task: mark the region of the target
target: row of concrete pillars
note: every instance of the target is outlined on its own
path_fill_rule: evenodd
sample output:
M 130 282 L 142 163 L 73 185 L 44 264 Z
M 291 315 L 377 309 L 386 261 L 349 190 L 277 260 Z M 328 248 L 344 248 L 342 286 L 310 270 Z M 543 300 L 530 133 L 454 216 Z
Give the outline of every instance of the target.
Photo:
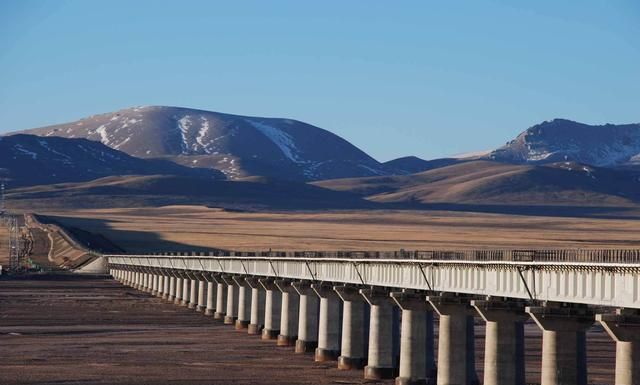
M 543 331 L 541 385 L 587 384 L 585 332 L 597 319 L 617 343 L 615 385 L 636 385 L 640 383 L 640 315 L 619 308 L 614 314 L 595 314 L 585 307 L 552 305 L 529 307 L 519 300 L 475 300 L 453 295 L 427 295 L 406 290 L 364 289 L 349 285 L 333 286 L 311 282 L 235 275 L 207 274 L 168 275 L 124 270 L 111 270 L 112 275 L 123 283 L 179 304 L 195 309 L 251 334 L 260 334 L 263 339 L 276 340 L 278 346 L 294 346 L 296 353 L 314 352 L 316 361 L 338 360 L 338 369 L 364 369 L 364 377 L 368 379 L 396 378 L 396 384 L 470 385 L 480 383 L 475 373 L 474 350 L 474 317 L 480 316 L 486 323 L 484 385 L 525 385 L 524 350 L 524 321 L 531 317 Z M 434 313 L 439 317 L 437 358 L 434 353 Z

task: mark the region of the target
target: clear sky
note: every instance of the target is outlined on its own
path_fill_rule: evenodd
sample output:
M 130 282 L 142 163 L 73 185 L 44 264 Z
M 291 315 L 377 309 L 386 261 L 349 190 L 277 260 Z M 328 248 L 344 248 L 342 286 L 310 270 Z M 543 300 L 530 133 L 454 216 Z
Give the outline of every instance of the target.
M 434 1 L 140 1 L 62 1 L 0 0 L 0 133 L 75 120 L 84 116 L 137 105 L 175 105 L 239 114 L 296 118 L 335 132 L 382 161 L 407 154 L 430 158 L 497 147 L 534 123 L 560 117 L 591 123 L 640 123 L 640 0 Z

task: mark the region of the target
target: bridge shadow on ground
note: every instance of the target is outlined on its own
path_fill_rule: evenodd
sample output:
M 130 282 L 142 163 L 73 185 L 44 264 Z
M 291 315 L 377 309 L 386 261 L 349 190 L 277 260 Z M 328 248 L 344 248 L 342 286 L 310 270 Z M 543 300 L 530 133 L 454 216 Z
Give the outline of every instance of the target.
M 38 215 L 39 219 L 44 223 L 53 223 L 63 228 L 80 243 L 86 247 L 104 253 L 147 253 L 152 250 L 171 252 L 207 252 L 221 249 L 196 246 L 162 239 L 159 234 L 152 232 L 129 230 L 119 230 L 113 227 L 111 223 L 120 221 L 99 219 Z

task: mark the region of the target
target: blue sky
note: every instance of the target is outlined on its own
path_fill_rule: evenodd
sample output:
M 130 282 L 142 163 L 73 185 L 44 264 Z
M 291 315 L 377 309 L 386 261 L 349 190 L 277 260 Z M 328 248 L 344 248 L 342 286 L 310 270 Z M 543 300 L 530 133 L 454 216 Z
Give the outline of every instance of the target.
M 569 1 L 280 1 L 60 1 L 0 0 L 0 132 L 53 124 L 136 105 L 176 105 L 239 114 L 296 118 L 335 132 L 382 161 L 407 154 L 430 158 L 497 147 L 534 123 L 558 117 L 596 124 L 640 122 L 640 2 L 635 0 Z

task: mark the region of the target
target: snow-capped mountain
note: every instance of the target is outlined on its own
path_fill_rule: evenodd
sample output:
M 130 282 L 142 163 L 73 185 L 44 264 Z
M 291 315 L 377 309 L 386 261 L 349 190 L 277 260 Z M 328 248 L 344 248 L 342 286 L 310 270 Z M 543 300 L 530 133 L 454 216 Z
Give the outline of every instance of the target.
M 98 178 L 115 175 L 153 175 L 157 174 L 206 177 L 221 180 L 225 177 L 216 170 L 205 170 L 188 168 L 168 161 L 139 159 L 96 142 L 84 139 L 72 139 L 56 137 L 40 137 L 32 135 L 17 134 L 0 138 L 0 178 L 7 179 L 9 188 L 55 183 L 88 181 Z
M 383 165 L 345 140 L 328 131 L 296 120 L 242 116 L 177 107 L 151 106 L 131 108 L 90 117 L 74 122 L 28 130 L 24 132 L 47 137 L 55 136 L 90 139 L 137 157 L 146 158 L 164 158 L 189 167 L 210 168 L 221 170 L 230 180 L 255 175 L 302 181 L 336 178 L 383 175 L 388 173 Z
M 613 167 L 633 165 L 640 165 L 640 124 L 634 124 L 616 125 L 610 124 L 594 126 L 563 119 L 555 119 L 534 126 L 521 133 L 517 138 L 491 153 L 488 158 L 500 161 L 514 163 L 549 163 L 569 161 L 604 167 Z

